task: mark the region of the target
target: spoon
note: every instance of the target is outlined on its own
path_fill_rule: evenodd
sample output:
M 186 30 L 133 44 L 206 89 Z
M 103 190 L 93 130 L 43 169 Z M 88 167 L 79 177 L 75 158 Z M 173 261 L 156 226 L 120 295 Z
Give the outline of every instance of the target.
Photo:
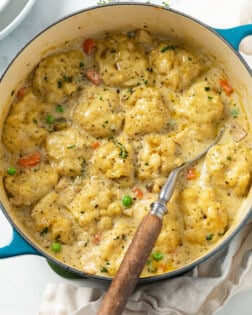
M 97 315 L 121 315 L 128 299 L 136 285 L 139 277 L 144 266 L 159 235 L 162 227 L 162 217 L 168 212 L 166 204 L 170 199 L 174 191 L 175 185 L 180 171 L 187 167 L 205 155 L 209 150 L 213 146 L 220 140 L 224 132 L 225 128 L 222 126 L 213 142 L 194 158 L 171 171 L 165 183 L 160 192 L 158 200 L 151 204 L 151 212 L 145 216 L 141 222 L 134 236 L 118 270 L 115 277 L 112 282 L 102 301 L 99 309 Z

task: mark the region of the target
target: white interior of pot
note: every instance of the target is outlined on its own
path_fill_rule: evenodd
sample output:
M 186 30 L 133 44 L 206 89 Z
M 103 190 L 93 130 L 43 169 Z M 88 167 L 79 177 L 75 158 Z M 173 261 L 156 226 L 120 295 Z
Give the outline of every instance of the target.
M 168 10 L 147 5 L 123 4 L 97 8 L 76 14 L 54 25 L 40 35 L 23 50 L 14 61 L 5 74 L 0 84 L 0 130 L 2 130 L 3 123 L 11 101 L 11 92 L 17 88 L 22 80 L 29 74 L 43 57 L 52 49 L 76 38 L 81 37 L 86 38 L 106 31 L 135 30 L 133 29 L 145 28 L 150 31 L 166 37 L 171 37 L 192 47 L 199 48 L 212 55 L 217 57 L 234 83 L 236 89 L 240 91 L 250 124 L 252 124 L 252 112 L 251 108 L 252 100 L 252 79 L 246 67 L 239 58 L 224 41 L 211 31 L 205 27 L 191 19 L 180 14 Z M 226 239 L 241 225 L 248 214 L 250 210 L 252 192 L 251 190 L 239 210 L 233 225 L 223 238 Z M 24 229 L 16 220 L 10 210 L 10 206 L 1 183 L 0 192 L 1 200 L 5 206 L 15 224 L 23 231 Z M 213 250 L 217 248 L 220 244 L 218 243 L 214 245 Z M 1 169 L 1 175 L 3 176 L 5 171 Z

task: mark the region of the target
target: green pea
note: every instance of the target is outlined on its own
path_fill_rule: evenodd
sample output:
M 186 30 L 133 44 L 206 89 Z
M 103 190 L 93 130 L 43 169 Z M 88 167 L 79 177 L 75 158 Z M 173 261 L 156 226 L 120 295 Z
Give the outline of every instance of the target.
M 16 168 L 14 167 L 8 167 L 7 169 L 7 173 L 12 176 L 15 175 L 16 172 Z
M 64 107 L 61 105 L 57 105 L 56 107 L 56 111 L 59 113 L 63 113 L 64 111 Z
M 53 242 L 51 245 L 51 250 L 54 252 L 60 252 L 61 250 L 61 246 L 62 248 L 61 243 L 57 242 Z
M 160 252 L 156 252 L 152 254 L 152 258 L 157 261 L 159 261 L 163 259 L 164 255 Z
M 47 115 L 45 120 L 46 122 L 46 123 L 50 124 L 54 123 L 55 119 L 52 115 Z
M 125 207 L 129 207 L 133 204 L 133 200 L 132 199 L 129 195 L 125 195 L 122 199 L 122 203 Z

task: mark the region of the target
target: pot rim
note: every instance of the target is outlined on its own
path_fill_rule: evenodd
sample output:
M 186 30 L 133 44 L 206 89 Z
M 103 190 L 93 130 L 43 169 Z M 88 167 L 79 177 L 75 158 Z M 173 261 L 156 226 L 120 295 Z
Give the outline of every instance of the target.
M 57 19 L 55 22 L 51 23 L 45 28 L 44 28 L 35 35 L 25 44 L 11 60 L 0 76 L 0 84 L 5 75 L 13 63 L 24 50 L 37 38 L 51 28 L 67 19 L 85 12 L 92 11 L 100 8 L 118 6 L 142 6 L 158 8 L 164 10 L 169 11 L 175 14 L 182 16 L 191 20 L 202 26 L 214 34 L 226 44 L 240 60 L 243 64 L 251 76 L 252 78 L 252 70 L 242 56 L 230 43 L 230 42 L 218 33 L 217 28 L 216 29 L 194 17 L 175 9 L 169 7 L 165 7 L 161 5 L 150 3 L 143 3 L 135 1 L 133 2 L 129 2 L 123 1 L 125 2 L 118 2 L 114 3 L 102 4 L 94 6 L 90 6 L 86 8 L 78 10 L 74 12 Z M 225 29 L 223 30 L 228 30 L 229 28 Z
M 0 77 L 0 85 L 8 71 L 18 57 L 29 45 L 41 35 L 56 25 L 74 16 L 90 11 L 106 7 L 123 6 L 144 6 L 162 9 L 191 20 L 202 26 L 206 29 L 211 32 L 225 43 L 239 59 L 239 60 L 245 67 L 252 79 L 252 70 L 248 65 L 244 59 L 235 48 L 212 27 L 191 16 L 174 9 L 150 3 L 130 2 L 115 2 L 117 3 L 112 3 L 93 6 L 78 10 L 70 14 L 64 16 L 58 19 L 45 28 L 28 41 L 18 52 L 12 59 L 7 66 Z M 142 278 L 139 277 L 138 284 L 145 284 L 178 276 L 192 270 L 193 268 L 209 258 L 225 247 L 240 230 L 246 222 L 252 213 L 252 206 L 248 210 L 245 216 L 235 227 L 231 234 L 214 248 L 204 255 L 181 268 L 161 274 Z M 0 208 L 12 226 L 31 247 L 38 251 L 38 254 L 54 263 L 61 268 L 67 271 L 75 274 L 83 278 L 87 278 L 93 280 L 97 280 L 108 283 L 114 278 L 105 276 L 88 274 L 58 260 L 36 245 L 15 223 L 8 212 L 0 200 Z

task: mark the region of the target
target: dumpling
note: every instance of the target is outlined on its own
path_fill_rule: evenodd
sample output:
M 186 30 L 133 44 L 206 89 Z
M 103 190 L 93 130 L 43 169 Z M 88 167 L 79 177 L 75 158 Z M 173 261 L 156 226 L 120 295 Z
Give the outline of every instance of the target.
M 72 218 L 66 215 L 66 212 L 64 213 L 57 204 L 58 195 L 55 191 L 50 192 L 37 203 L 34 207 L 31 212 L 31 216 L 34 222 L 36 230 L 38 230 L 42 235 L 46 231 L 50 236 L 50 240 L 59 240 L 65 244 L 71 243 L 73 239 Z
M 47 57 L 42 61 L 40 63 L 35 71 L 33 81 L 33 86 L 35 90 L 42 98 L 51 103 L 55 103 L 55 104 L 63 102 L 68 96 L 72 94 L 77 90 L 79 85 L 78 81 L 80 80 L 81 76 L 81 65 L 83 60 L 83 56 L 81 52 L 77 50 L 73 50 L 68 52 L 55 54 Z
M 180 91 L 191 84 L 191 83 L 200 73 L 203 69 L 202 63 L 196 55 L 190 51 L 182 47 L 173 44 L 168 42 L 163 42 L 151 51 L 149 56 L 150 66 L 153 72 L 152 77 L 153 84 L 158 87 L 165 87 L 175 91 Z
M 212 241 L 216 241 L 224 234 L 228 227 L 229 221 L 228 215 L 226 210 L 222 203 L 216 200 L 216 195 L 213 189 L 207 188 L 202 189 L 196 186 L 185 189 L 181 194 L 179 200 L 179 205 L 183 215 L 184 216 L 185 236 L 188 241 L 194 243 L 206 244 Z
M 100 173 L 104 174 L 108 178 L 113 179 L 117 179 L 127 177 L 132 177 L 133 173 L 132 147 L 126 139 L 111 139 L 111 140 L 101 145 L 94 151 L 94 155 L 91 161 L 95 173 Z
M 48 131 L 39 124 L 40 116 L 44 114 L 48 110 L 48 106 L 44 103 L 37 99 L 33 93 L 28 91 L 26 95 L 19 101 L 13 105 L 9 115 L 6 120 L 3 130 L 2 139 L 5 145 L 9 151 L 13 153 L 18 152 L 27 152 L 32 148 L 37 146 L 47 137 Z
M 139 152 L 138 157 L 139 166 L 138 167 L 138 177 L 142 179 L 154 178 L 160 176 L 167 176 L 172 168 L 176 165 L 175 149 L 176 149 L 175 143 L 172 139 L 165 135 L 148 135 L 143 138 L 142 148 Z
M 143 47 L 138 44 L 134 38 L 130 38 L 126 35 L 120 34 L 114 34 L 97 41 L 97 50 L 95 54 L 95 59 L 98 64 L 101 77 L 106 85 L 118 87 L 132 87 L 141 84 L 143 84 L 148 81 L 148 60 Z
M 77 129 L 71 128 L 67 128 L 67 129 L 60 131 L 55 132 L 50 134 L 46 139 L 46 146 L 45 144 L 47 154 L 52 167 L 56 169 L 60 175 L 64 175 L 73 176 L 80 175 L 84 170 L 86 158 L 86 154 L 85 141 L 84 137 L 79 133 Z
M 124 132 L 130 136 L 133 136 L 139 134 L 146 134 L 160 131 L 167 126 L 170 115 L 168 107 L 164 104 L 158 90 L 156 88 L 148 87 L 139 87 L 134 90 L 132 94 L 126 102 L 125 119 Z
M 13 176 L 7 176 L 5 179 L 5 186 L 9 194 L 15 198 L 11 198 L 11 202 L 16 205 L 31 205 L 38 200 L 43 197 L 54 187 L 58 180 L 58 175 L 57 171 L 48 165 L 42 163 L 37 169 L 31 168 L 24 168 L 23 172 L 18 172 Z
M 193 84 L 182 96 L 179 104 L 176 108 L 176 113 L 181 120 L 181 124 L 185 127 L 189 127 L 190 129 L 195 131 L 195 133 L 197 140 L 204 140 L 208 138 L 214 137 L 216 132 L 216 127 L 222 116 L 223 112 L 223 104 L 218 93 L 212 88 L 207 85 L 205 81 L 200 81 Z
M 111 183 L 105 180 L 99 180 L 93 177 L 92 177 L 90 181 L 86 183 L 70 204 L 68 206 L 69 211 L 71 212 L 79 224 L 84 227 L 88 229 L 90 233 L 94 233 L 97 229 L 97 224 L 103 217 L 108 216 L 112 218 L 117 215 L 121 214 L 122 208 L 116 189 L 111 189 Z M 112 226 L 107 226 L 108 229 Z
M 208 179 L 213 185 L 217 185 L 222 188 L 226 190 L 229 186 L 239 196 L 244 196 L 247 192 L 249 185 L 251 177 L 251 171 L 252 161 L 251 152 L 248 148 L 235 143 L 229 143 L 225 144 L 220 144 L 216 145 L 210 149 L 206 157 L 206 166 Z
M 119 100 L 117 93 L 111 89 L 104 88 L 95 86 L 92 86 L 85 89 L 78 100 L 71 117 L 74 123 L 78 124 L 82 128 L 94 136 L 99 137 L 105 137 L 111 135 L 113 135 L 121 129 L 123 121 L 123 115 L 120 111 Z

